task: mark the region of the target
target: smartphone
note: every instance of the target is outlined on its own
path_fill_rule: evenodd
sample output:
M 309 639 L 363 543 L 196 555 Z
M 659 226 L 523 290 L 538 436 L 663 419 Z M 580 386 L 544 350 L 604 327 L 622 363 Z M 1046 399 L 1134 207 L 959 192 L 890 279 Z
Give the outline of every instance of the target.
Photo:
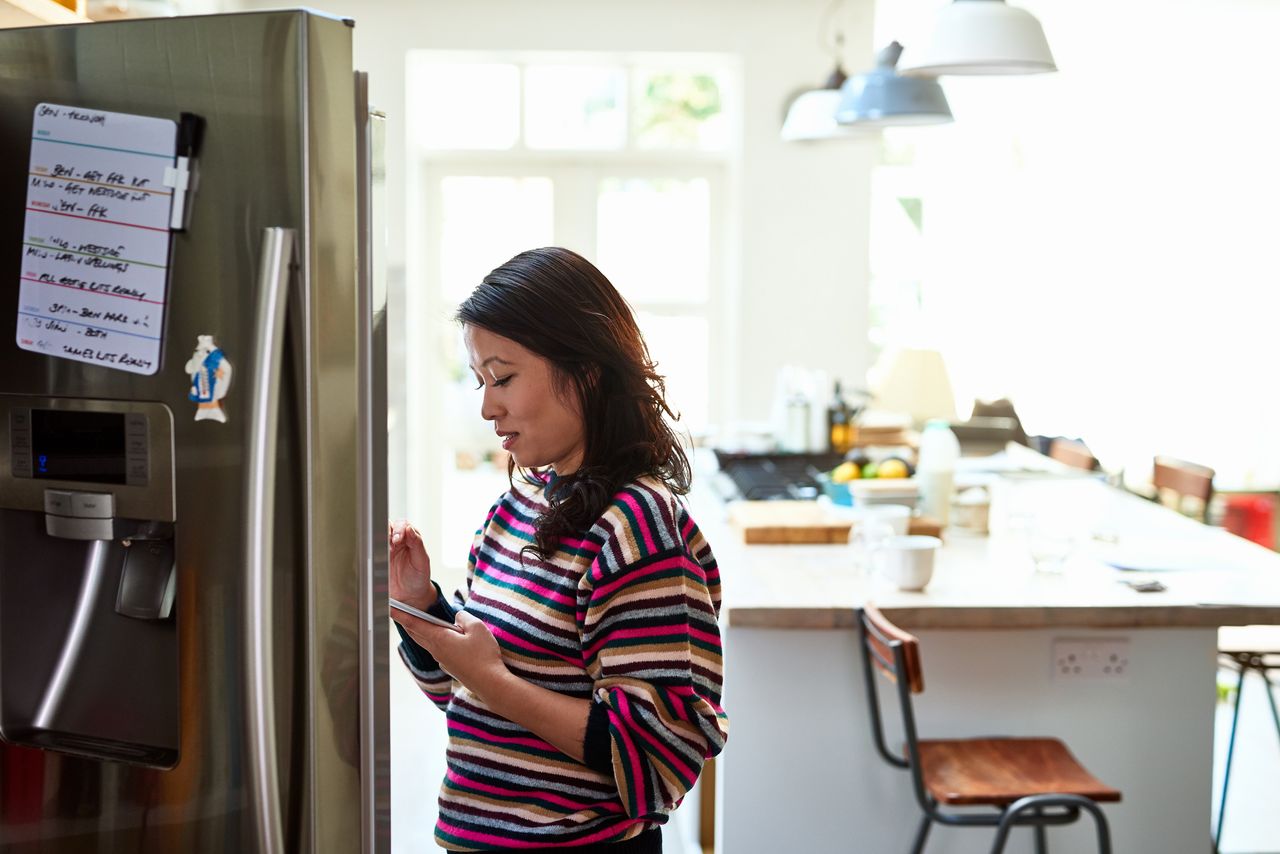
M 461 630 L 456 624 L 448 622 L 440 618 L 393 598 L 389 598 L 389 605 L 397 609 L 423 620 L 455 631 L 460 632 Z

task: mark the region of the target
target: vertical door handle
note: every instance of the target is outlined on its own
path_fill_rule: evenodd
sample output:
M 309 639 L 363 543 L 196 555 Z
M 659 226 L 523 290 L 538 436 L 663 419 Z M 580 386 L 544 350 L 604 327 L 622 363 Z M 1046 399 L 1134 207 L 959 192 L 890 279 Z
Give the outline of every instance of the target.
M 250 798 L 261 854 L 284 854 L 277 755 L 272 636 L 273 528 L 278 417 L 286 299 L 296 248 L 296 233 L 287 227 L 264 228 L 258 275 L 258 297 L 255 316 L 254 351 L 244 508 L 246 584 L 245 595 L 245 694 L 248 738 Z

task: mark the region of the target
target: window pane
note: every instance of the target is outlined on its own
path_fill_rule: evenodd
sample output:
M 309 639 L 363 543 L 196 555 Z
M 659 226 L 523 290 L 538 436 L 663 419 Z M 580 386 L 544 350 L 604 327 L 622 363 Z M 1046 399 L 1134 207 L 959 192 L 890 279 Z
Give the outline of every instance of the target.
M 728 130 L 722 102 L 722 87 L 714 74 L 683 71 L 636 69 L 635 144 L 642 148 L 667 148 L 721 150 L 727 147 Z
M 525 144 L 531 148 L 592 149 L 617 149 L 625 145 L 625 71 L 620 68 L 580 66 L 529 66 L 525 72 L 526 118 Z
M 657 362 L 657 372 L 665 377 L 667 403 L 682 418 L 676 425 L 678 432 L 700 433 L 706 429 L 710 412 L 709 399 L 710 382 L 709 371 L 708 322 L 705 317 L 667 316 L 638 312 L 637 320 L 649 349 L 651 357 Z
M 465 298 L 487 273 L 520 251 L 551 244 L 553 232 L 553 195 L 551 179 L 543 177 L 497 177 L 458 176 L 443 178 L 441 189 L 442 209 L 441 213 L 442 227 L 440 254 L 443 293 L 447 301 L 460 301 Z
M 424 147 L 434 149 L 508 149 L 514 145 L 519 135 L 519 69 L 511 64 L 453 63 L 434 62 L 418 64 L 411 75 L 408 102 L 416 107 L 409 111 L 410 137 Z
M 701 303 L 708 299 L 710 224 L 710 193 L 708 180 L 640 179 L 609 178 L 601 181 L 597 203 L 597 254 L 602 268 L 627 299 L 634 304 L 658 302 Z

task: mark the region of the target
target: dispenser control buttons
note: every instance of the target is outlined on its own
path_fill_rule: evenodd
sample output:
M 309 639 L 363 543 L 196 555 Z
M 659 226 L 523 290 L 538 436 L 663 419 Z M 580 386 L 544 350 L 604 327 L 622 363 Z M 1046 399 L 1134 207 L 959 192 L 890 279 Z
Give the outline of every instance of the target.
M 44 493 L 44 509 L 46 513 L 62 516 L 72 516 L 72 491 L 46 489 Z
M 89 540 L 113 538 L 114 499 L 112 494 L 46 489 L 44 495 L 46 530 L 49 535 L 69 539 Z
M 113 519 L 87 519 L 58 516 L 46 514 L 46 533 L 50 536 L 78 540 L 109 540 L 114 538 Z
M 79 492 L 72 492 L 71 497 L 71 516 L 79 518 L 110 519 L 114 516 L 113 507 L 113 498 L 111 494 Z
M 32 477 L 32 454 L 31 421 L 30 409 L 21 407 L 10 408 L 9 428 L 11 473 L 15 477 Z
M 148 455 L 148 428 L 147 417 L 144 413 L 134 412 L 126 414 L 125 430 L 126 438 L 126 486 L 147 486 L 149 478 Z

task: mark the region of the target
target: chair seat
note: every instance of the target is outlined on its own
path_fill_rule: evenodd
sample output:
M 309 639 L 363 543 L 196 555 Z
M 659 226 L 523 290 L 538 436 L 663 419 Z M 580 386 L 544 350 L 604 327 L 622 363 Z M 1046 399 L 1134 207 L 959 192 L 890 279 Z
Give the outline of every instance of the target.
M 959 740 L 920 740 L 919 747 L 924 785 L 935 800 L 942 804 L 1004 806 L 1025 796 L 1052 793 L 1077 795 L 1101 802 L 1119 801 L 1122 793 L 1101 783 L 1080 764 L 1061 741 L 1051 738 L 982 738 Z

